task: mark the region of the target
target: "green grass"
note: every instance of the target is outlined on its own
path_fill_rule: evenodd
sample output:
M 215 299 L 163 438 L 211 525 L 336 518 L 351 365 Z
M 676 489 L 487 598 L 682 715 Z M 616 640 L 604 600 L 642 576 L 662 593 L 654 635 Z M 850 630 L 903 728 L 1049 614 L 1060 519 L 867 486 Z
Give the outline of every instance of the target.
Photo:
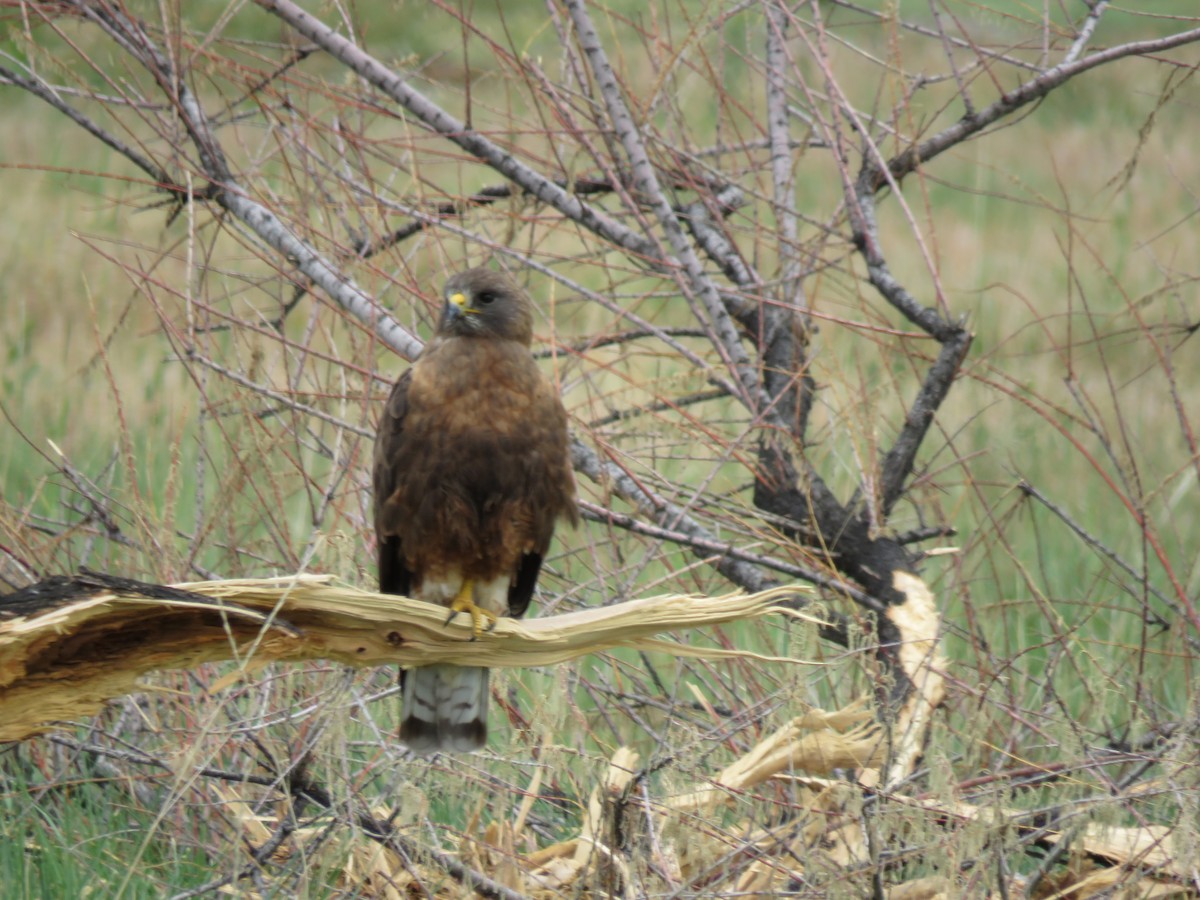
M 129 860 L 141 847 L 145 836 L 158 828 L 159 810 L 145 808 L 130 791 L 131 787 L 157 792 L 154 780 L 131 783 L 89 771 L 87 757 L 77 757 L 78 770 L 71 780 L 41 778 L 28 755 L 19 748 L 8 748 L 3 762 L 5 790 L 0 796 L 4 824 L 0 833 L 0 870 L 5 873 L 5 893 L 13 898 L 41 898 L 74 896 L 111 897 L 129 873 Z M 150 842 L 140 857 L 137 873 L 121 896 L 138 898 L 162 896 L 165 891 L 180 891 L 212 880 L 211 861 L 199 847 L 178 839 Z

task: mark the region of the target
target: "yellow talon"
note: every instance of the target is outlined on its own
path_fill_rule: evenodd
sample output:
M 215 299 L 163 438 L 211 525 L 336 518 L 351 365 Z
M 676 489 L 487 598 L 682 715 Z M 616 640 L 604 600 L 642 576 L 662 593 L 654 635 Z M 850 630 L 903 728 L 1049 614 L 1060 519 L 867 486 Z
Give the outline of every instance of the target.
M 458 593 L 449 606 L 450 612 L 445 624 L 449 624 L 458 613 L 465 612 L 471 616 L 473 628 L 473 637 L 477 638 L 485 631 L 482 624 L 483 620 L 490 620 L 489 628 L 494 626 L 498 618 L 496 614 L 476 605 L 473 600 L 473 581 L 465 579 Z

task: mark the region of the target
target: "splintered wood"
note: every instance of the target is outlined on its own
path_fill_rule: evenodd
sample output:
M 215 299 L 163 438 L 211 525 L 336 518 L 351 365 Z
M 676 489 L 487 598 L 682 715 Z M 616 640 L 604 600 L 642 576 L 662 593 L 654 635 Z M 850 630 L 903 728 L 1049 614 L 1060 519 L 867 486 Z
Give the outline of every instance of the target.
M 547 665 L 618 647 L 661 651 L 678 656 L 708 657 L 753 656 L 735 651 L 663 641 L 653 637 L 778 613 L 801 619 L 809 618 L 777 604 L 805 593 L 802 587 L 779 588 L 754 594 L 734 593 L 718 597 L 660 596 L 527 621 L 502 618 L 493 629 L 475 639 L 466 616 L 447 624 L 445 608 L 405 598 L 335 585 L 324 575 L 192 583 L 166 587 L 101 576 L 68 577 L 0 600 L 0 740 L 18 740 L 47 729 L 53 723 L 95 714 L 107 700 L 137 690 L 139 677 L 156 670 L 189 668 L 205 662 L 235 660 L 246 670 L 274 660 L 328 659 L 355 666 L 455 663 L 494 667 Z

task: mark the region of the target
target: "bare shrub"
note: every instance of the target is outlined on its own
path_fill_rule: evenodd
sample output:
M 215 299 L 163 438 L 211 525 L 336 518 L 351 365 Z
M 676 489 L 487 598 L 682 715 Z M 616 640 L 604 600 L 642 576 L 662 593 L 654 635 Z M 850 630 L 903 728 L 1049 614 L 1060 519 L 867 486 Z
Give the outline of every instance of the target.
M 616 651 L 567 668 L 512 672 L 497 693 L 510 726 L 485 757 L 415 760 L 395 745 L 392 673 L 356 674 L 332 666 L 207 668 L 155 678 L 155 687 L 66 736 L 8 751 L 3 779 L 18 808 L 92 769 L 99 784 L 125 788 L 116 822 L 144 823 L 103 879 L 210 890 L 243 879 L 312 892 L 410 877 L 418 853 L 460 882 L 489 871 L 491 895 L 528 883 L 505 878 L 504 858 L 578 834 L 590 792 L 621 745 L 641 752 L 636 777 L 618 783 L 610 861 L 593 872 L 597 889 L 672 895 L 736 890 L 882 896 L 894 884 L 960 894 L 1109 890 L 1142 875 L 1195 889 L 1195 708 L 1197 395 L 1186 343 L 1195 330 L 1193 213 L 1200 172 L 1187 120 L 1200 18 L 1129 13 L 1100 2 L 993 9 L 936 0 L 907 19 L 848 2 L 487 5 L 326 5 L 309 13 L 283 0 L 216 6 L 11 1 L 0 84 L 30 117 L 53 111 L 65 166 L 38 146 L 19 165 L 87 171 L 114 212 L 111 224 L 80 237 L 88 267 L 121 274 L 102 295 L 44 298 L 94 327 L 90 359 L 56 358 L 70 378 L 21 367 L 6 405 L 19 454 L 6 479 L 0 558 L 11 586 L 81 566 L 166 582 L 318 571 L 373 585 L 367 465 L 376 410 L 390 382 L 421 349 L 448 274 L 480 262 L 511 269 L 541 301 L 538 348 L 571 413 L 585 527 L 561 537 L 542 581 L 541 614 L 659 592 L 714 593 L 800 582 L 820 589 L 821 633 L 750 622 L 695 639 L 813 663 L 700 662 Z M 697 816 L 711 841 L 703 861 L 681 859 L 656 814 L 810 707 L 840 710 L 868 697 L 886 742 L 875 780 L 839 768 L 828 786 L 799 770 L 735 792 Z M 893 726 L 918 694 L 894 611 L 911 602 L 918 567 L 934 590 L 945 656 L 921 657 L 946 687 L 919 718 L 920 759 Z M 374 837 L 402 825 L 394 869 L 358 856 L 345 824 Z M 18 399 L 51 379 L 67 425 L 57 429 Z M 457 832 L 493 844 L 448 858 L 439 847 Z M 104 408 L 73 399 L 75 380 L 107 386 Z M 187 848 L 173 868 L 138 868 L 169 844 Z M 1144 842 L 1105 852 L 1104 827 Z M 53 360 L 63 351 L 32 340 L 23 352 Z

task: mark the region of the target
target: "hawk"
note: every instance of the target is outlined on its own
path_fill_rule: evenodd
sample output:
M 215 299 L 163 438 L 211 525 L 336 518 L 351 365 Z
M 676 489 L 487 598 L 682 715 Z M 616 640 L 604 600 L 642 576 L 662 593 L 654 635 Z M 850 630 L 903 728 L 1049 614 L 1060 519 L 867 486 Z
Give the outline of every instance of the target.
M 500 615 L 521 616 L 528 608 L 557 520 L 578 521 L 574 480 L 569 456 L 566 412 L 555 389 L 539 370 L 531 354 L 533 311 L 528 295 L 503 274 L 478 267 L 452 277 L 445 286 L 443 311 L 435 333 L 414 365 L 397 379 L 378 426 L 374 457 L 373 481 L 380 590 L 447 606 L 452 619 L 458 612 L 470 615 L 476 637 Z M 400 672 L 403 698 L 400 739 L 416 752 L 476 750 L 485 744 L 489 678 L 487 668 L 434 664 Z

